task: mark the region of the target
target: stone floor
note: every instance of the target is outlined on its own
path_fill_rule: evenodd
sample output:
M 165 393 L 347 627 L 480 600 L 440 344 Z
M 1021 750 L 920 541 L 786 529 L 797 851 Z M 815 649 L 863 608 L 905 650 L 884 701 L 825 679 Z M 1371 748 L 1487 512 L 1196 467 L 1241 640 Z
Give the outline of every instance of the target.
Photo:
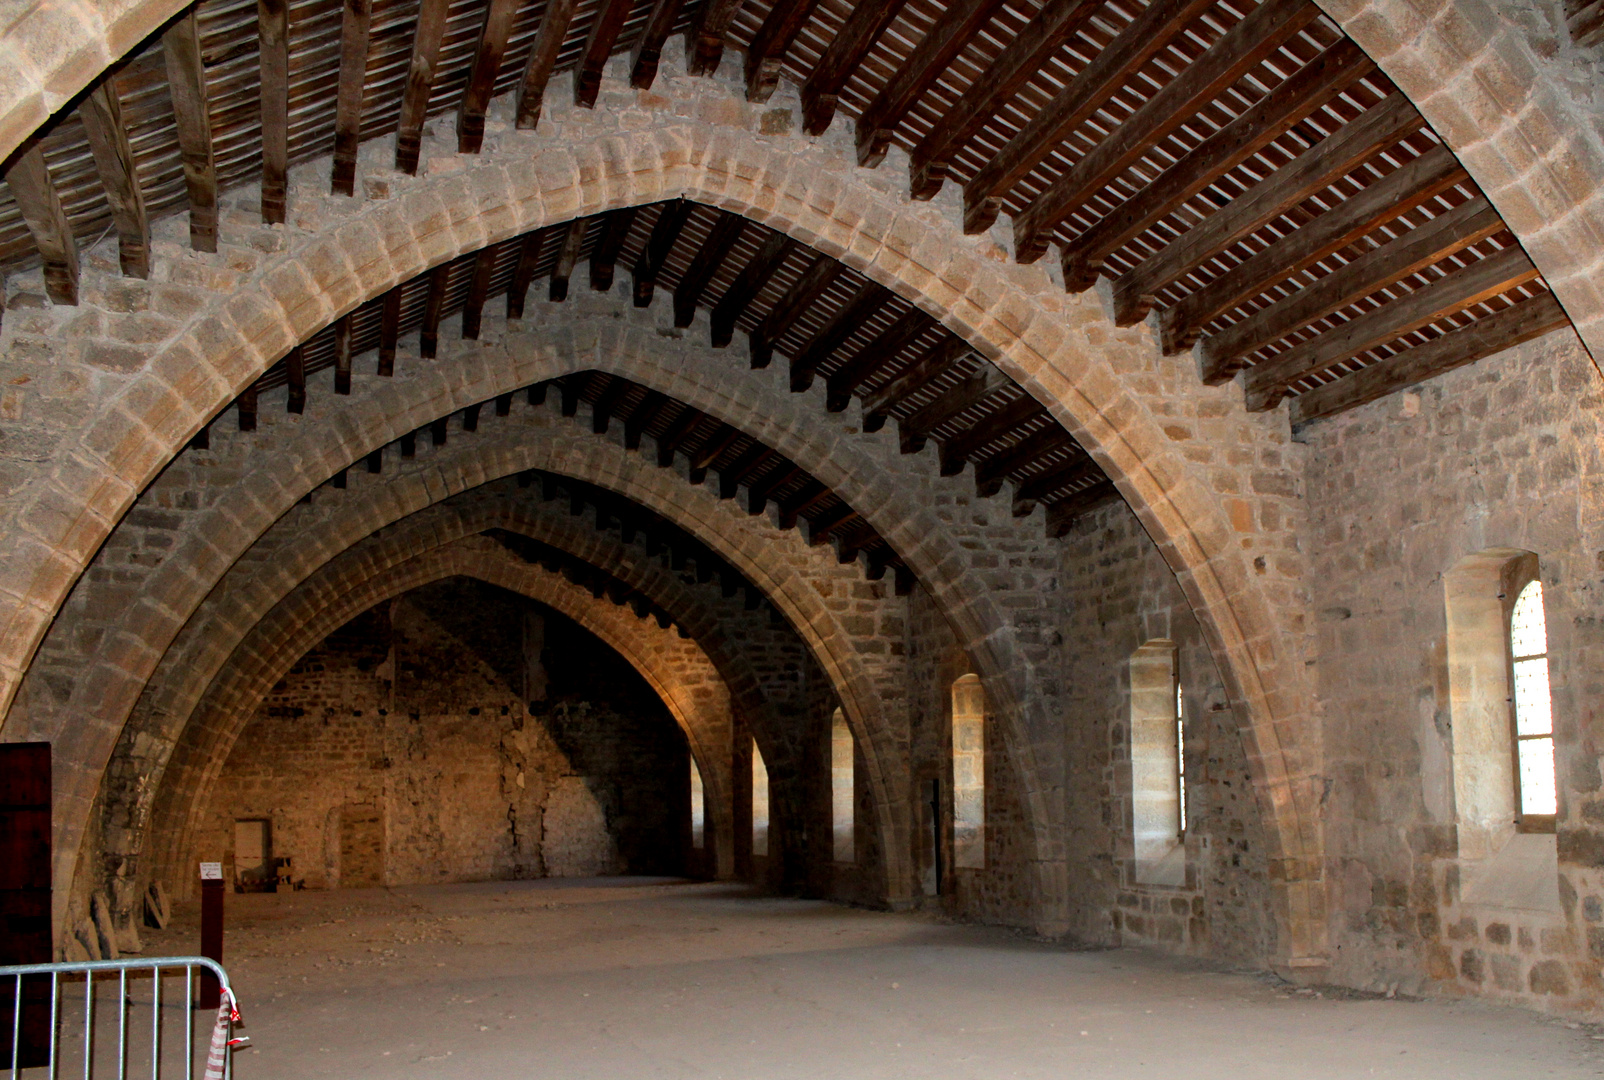
M 1537 1015 L 1472 1003 L 1381 1000 L 1294 990 L 1263 976 L 1221 973 L 1139 951 L 1071 952 L 1000 931 L 794 900 L 753 898 L 738 887 L 632 878 L 525 882 L 229 897 L 226 962 L 238 988 L 253 1047 L 237 1054 L 239 1080 L 378 1077 L 703 1078 L 1164 1078 L 1519 1078 L 1604 1076 L 1604 1034 Z M 196 935 L 193 911 L 183 909 L 169 930 L 148 936 L 147 954 L 189 952 Z

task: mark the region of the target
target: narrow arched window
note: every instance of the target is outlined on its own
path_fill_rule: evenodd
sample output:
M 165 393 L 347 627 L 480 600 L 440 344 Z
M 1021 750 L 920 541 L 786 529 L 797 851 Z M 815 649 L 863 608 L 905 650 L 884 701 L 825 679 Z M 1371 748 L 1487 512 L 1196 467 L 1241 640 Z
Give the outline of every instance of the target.
M 1129 758 L 1131 777 L 1131 818 L 1136 882 L 1144 884 L 1183 885 L 1186 871 L 1183 837 L 1187 818 L 1184 747 L 1184 696 L 1181 689 L 1176 645 L 1170 640 L 1152 640 L 1138 648 L 1129 661 L 1130 693 Z
M 754 739 L 751 752 L 752 764 L 752 855 L 757 856 L 767 856 L 769 852 L 769 835 L 770 815 L 768 771 L 760 750 Z
M 855 830 L 854 807 L 854 743 L 852 734 L 841 709 L 836 708 L 832 717 L 831 736 L 831 781 L 833 828 L 833 859 L 838 862 L 849 863 L 855 860 L 854 834 Z
M 699 851 L 704 848 L 705 826 L 705 806 L 703 781 L 695 759 L 690 758 L 690 799 L 692 848 Z
M 1541 583 L 1534 579 L 1521 590 L 1512 609 L 1510 621 L 1510 652 L 1512 665 L 1516 800 L 1521 831 L 1552 831 L 1557 810 L 1556 782 L 1546 627 Z
M 985 703 L 983 688 L 979 676 L 968 674 L 956 680 L 952 688 L 953 822 L 954 863 L 956 867 L 981 869 L 985 867 L 984 715 Z
M 1187 787 L 1185 763 L 1185 717 L 1184 698 L 1177 667 L 1174 671 L 1175 699 L 1176 769 L 1178 794 L 1178 833 L 1184 835 L 1187 825 Z

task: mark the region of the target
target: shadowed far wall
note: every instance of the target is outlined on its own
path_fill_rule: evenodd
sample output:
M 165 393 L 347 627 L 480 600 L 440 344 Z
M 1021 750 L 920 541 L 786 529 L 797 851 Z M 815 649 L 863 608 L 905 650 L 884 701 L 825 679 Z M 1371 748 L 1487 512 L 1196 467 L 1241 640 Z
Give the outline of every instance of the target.
M 701 873 L 689 841 L 689 752 L 669 711 L 624 659 L 568 618 L 493 585 L 450 577 L 376 607 L 349 622 L 306 655 L 270 693 L 230 754 L 198 838 L 197 858 L 222 860 L 233 876 L 235 821 L 270 820 L 272 856 L 290 858 L 290 879 L 318 888 L 600 875 Z

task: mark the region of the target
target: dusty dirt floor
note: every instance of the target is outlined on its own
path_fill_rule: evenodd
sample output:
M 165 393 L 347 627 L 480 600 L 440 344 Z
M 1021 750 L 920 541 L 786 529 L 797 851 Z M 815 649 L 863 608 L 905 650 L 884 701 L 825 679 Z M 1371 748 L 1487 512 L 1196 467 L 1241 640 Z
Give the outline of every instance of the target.
M 225 961 L 237 988 L 253 1045 L 235 1056 L 238 1080 L 365 1077 L 567 1078 L 843 1078 L 999 1078 L 1309 1080 L 1332 1078 L 1563 1078 L 1604 1076 L 1604 1031 L 1515 1010 L 1465 1002 L 1388 1000 L 1293 989 L 1266 976 L 1225 973 L 1138 951 L 1075 952 L 1003 931 L 797 900 L 754 897 L 740 886 L 619 878 L 229 896 Z M 146 955 L 188 953 L 198 939 L 196 910 L 184 905 L 167 931 L 147 932 Z

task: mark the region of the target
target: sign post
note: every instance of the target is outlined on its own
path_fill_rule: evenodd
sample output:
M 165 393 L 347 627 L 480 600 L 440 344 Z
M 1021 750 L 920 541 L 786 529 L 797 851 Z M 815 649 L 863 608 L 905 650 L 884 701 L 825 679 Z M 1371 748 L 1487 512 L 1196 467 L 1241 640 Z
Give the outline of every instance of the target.
M 200 862 L 201 893 L 201 932 L 200 955 L 221 963 L 223 944 L 224 883 L 221 862 Z M 220 987 L 215 975 L 205 971 L 201 977 L 200 992 L 196 1002 L 196 1009 L 218 1009 L 220 1002 Z

